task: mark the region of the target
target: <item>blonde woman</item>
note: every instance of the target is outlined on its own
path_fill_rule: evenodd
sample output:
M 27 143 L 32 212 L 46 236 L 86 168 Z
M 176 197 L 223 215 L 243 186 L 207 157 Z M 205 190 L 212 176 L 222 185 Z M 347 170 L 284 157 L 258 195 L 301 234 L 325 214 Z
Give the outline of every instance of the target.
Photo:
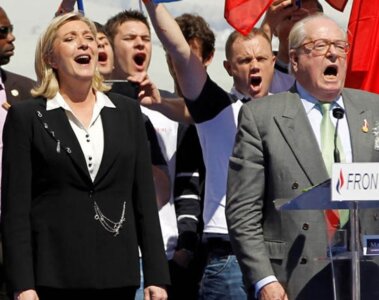
M 4 148 L 2 194 L 2 215 L 6 277 L 16 299 L 26 300 L 47 299 L 133 299 L 136 288 L 139 284 L 139 245 L 142 252 L 145 280 L 145 299 L 166 299 L 165 285 L 169 283 L 168 273 L 155 200 L 149 152 L 142 116 L 137 102 L 116 94 L 104 93 L 107 89 L 96 69 L 98 57 L 98 46 L 95 38 L 96 30 L 92 22 L 80 15 L 70 13 L 53 19 L 40 40 L 36 52 L 36 71 L 39 85 L 32 91 L 35 98 L 13 106 L 9 111 L 4 130 Z

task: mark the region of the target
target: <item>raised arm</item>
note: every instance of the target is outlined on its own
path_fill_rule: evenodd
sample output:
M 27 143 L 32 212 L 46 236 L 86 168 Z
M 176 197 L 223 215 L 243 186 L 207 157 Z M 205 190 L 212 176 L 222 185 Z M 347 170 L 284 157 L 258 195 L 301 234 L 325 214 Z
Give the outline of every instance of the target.
M 261 29 L 265 32 L 270 39 L 272 39 L 277 25 L 282 22 L 287 18 L 291 16 L 293 12 L 298 8 L 292 5 L 293 0 L 274 0 L 269 8 L 266 13 L 263 21 L 261 25 Z
M 59 6 L 57 12 L 56 10 L 55 16 L 57 16 L 70 12 L 74 11 L 74 7 L 76 2 L 76 0 L 62 0 L 62 1 Z
M 138 95 L 138 99 L 141 105 L 142 105 L 153 110 L 161 112 L 164 115 L 172 120 L 183 123 L 188 124 L 192 124 L 193 122 L 192 118 L 188 110 L 182 97 L 176 97 L 161 95 L 161 93 L 155 84 L 151 81 L 146 72 L 141 72 L 128 77 L 127 79 L 131 82 L 138 84 L 139 90 Z
M 149 0 L 145 0 L 145 5 L 156 33 L 170 57 L 176 73 L 178 82 L 184 97 L 190 100 L 195 100 L 199 95 L 207 79 L 207 73 L 201 61 L 192 52 L 179 27 L 174 18 L 173 18 L 162 4 L 154 4 Z

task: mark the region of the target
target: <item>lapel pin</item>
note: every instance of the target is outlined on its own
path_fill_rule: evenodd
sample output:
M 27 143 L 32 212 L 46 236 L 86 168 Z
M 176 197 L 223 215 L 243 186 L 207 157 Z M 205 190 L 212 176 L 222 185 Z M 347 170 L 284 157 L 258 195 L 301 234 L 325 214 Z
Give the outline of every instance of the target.
M 19 95 L 19 91 L 15 89 L 11 90 L 11 92 L 12 96 L 17 97 Z
M 12 106 L 8 103 L 10 102 L 5 101 L 2 105 L 3 109 L 8 110 L 10 110 L 8 109 Z
M 367 119 L 364 119 L 362 128 L 362 132 L 367 133 L 369 131 Z

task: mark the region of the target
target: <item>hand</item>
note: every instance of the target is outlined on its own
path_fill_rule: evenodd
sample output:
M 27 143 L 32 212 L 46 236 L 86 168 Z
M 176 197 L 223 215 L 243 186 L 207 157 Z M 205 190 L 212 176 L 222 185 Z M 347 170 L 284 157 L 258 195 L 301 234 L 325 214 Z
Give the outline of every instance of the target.
M 144 289 L 144 300 L 167 300 L 167 293 L 165 288 L 161 286 L 149 286 L 145 288 Z
M 193 258 L 193 254 L 189 251 L 184 249 L 181 249 L 174 252 L 173 261 L 178 265 L 183 268 L 187 268 L 189 264 Z
M 70 12 L 73 11 L 76 3 L 76 0 L 62 0 L 60 7 L 66 12 Z
M 287 295 L 282 286 L 279 282 L 271 282 L 263 287 L 260 291 L 259 296 L 259 300 L 288 300 L 288 299 Z
M 70 12 L 74 11 L 74 7 L 76 2 L 76 0 L 62 0 L 62 1 L 58 9 L 55 13 L 55 15 L 56 17 L 64 14 Z
M 127 80 L 138 84 L 139 86 L 138 100 L 139 100 L 141 105 L 152 108 L 155 106 L 159 106 L 162 102 L 159 90 L 158 89 L 155 84 L 151 81 L 150 80 L 146 72 L 142 72 L 128 77 Z
M 268 36 L 271 40 L 275 30 L 276 26 L 282 22 L 293 14 L 293 12 L 297 10 L 297 6 L 292 6 L 292 0 L 274 0 L 271 5 L 268 9 L 265 16 L 261 26 L 263 30 Z
M 35 290 L 31 289 L 23 291 L 14 293 L 14 300 L 39 300 L 39 298 Z

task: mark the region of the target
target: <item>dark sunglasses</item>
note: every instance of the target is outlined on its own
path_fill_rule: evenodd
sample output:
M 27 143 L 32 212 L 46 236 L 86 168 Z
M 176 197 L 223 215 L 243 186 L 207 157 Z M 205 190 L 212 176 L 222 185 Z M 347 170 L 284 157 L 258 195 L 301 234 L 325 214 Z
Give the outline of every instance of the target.
M 0 37 L 3 38 L 7 37 L 8 35 L 8 34 L 13 32 L 13 25 L 8 25 L 10 26 L 0 26 Z

